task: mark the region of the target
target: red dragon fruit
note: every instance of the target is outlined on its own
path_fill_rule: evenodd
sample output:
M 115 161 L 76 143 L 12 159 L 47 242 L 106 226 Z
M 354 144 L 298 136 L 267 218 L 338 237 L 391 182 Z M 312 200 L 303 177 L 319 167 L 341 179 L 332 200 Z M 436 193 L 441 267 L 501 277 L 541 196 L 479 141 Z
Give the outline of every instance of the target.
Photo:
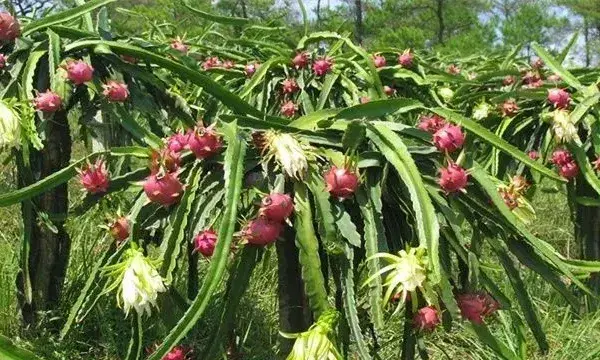
M 288 194 L 277 193 L 273 193 L 263 198 L 261 203 L 260 214 L 266 218 L 272 221 L 277 221 L 281 222 L 288 218 L 292 214 L 294 210 L 294 206 L 293 202 L 291 198 Z
M 555 165 L 557 166 L 561 166 L 574 161 L 571 153 L 568 150 L 564 149 L 555 149 L 553 153 L 550 161 Z
M 439 181 L 440 186 L 447 194 L 460 191 L 464 191 L 467 184 L 468 179 L 468 175 L 465 169 L 458 165 L 454 163 L 450 163 L 446 168 L 441 168 Z
M 178 38 L 172 40 L 170 44 L 170 48 L 181 53 L 185 55 L 188 53 L 189 49 L 188 45 L 185 44 L 182 39 L 178 37 Z
M 216 243 L 218 239 L 216 233 L 212 229 L 208 229 L 198 233 L 194 239 L 194 244 L 195 250 L 201 254 L 206 257 L 210 257 L 213 255 Z
M 33 101 L 35 106 L 36 110 L 44 112 L 54 112 L 58 111 L 61 107 L 62 101 L 59 95 L 55 93 L 49 90 L 43 93 L 39 93 Z
M 501 111 L 503 115 L 504 116 L 509 117 L 513 117 L 517 115 L 520 108 L 519 107 L 515 100 L 511 99 L 507 99 L 501 106 Z
M 222 142 L 221 138 L 214 129 L 214 124 L 207 127 L 201 125 L 197 126 L 193 132 L 189 135 L 188 144 L 189 149 L 195 154 L 198 159 L 204 159 L 210 157 L 219 152 L 222 147 Z
M 539 73 L 537 72 L 531 71 L 527 71 L 529 72 L 526 72 L 522 79 L 525 88 L 537 88 L 542 86 L 544 82 L 543 81 Z
M 296 54 L 292 60 L 292 63 L 295 69 L 300 69 L 306 68 L 309 62 L 309 56 L 307 52 L 300 52 Z
M 323 57 L 314 61 L 312 67 L 313 71 L 316 76 L 322 76 L 330 72 L 332 68 L 333 64 L 333 60 L 331 58 L 327 57 Z
M 246 225 L 242 231 L 242 235 L 249 244 L 260 246 L 264 246 L 276 241 L 283 229 L 282 222 L 272 221 L 264 217 L 259 217 L 256 219 L 252 220 Z
M 164 206 L 170 206 L 178 201 L 183 192 L 183 186 L 177 177 L 177 173 L 153 173 L 144 181 L 143 188 L 148 198 L 153 202 L 158 203 Z
M 357 189 L 359 182 L 359 178 L 356 173 L 346 168 L 337 168 L 336 166 L 332 166 L 330 170 L 323 176 L 326 184 L 326 189 L 332 196 L 343 199 L 351 197 Z
M 553 89 L 549 89 L 547 98 L 549 102 L 553 104 L 555 108 L 561 109 L 565 109 L 569 106 L 570 100 L 570 94 L 563 89 L 555 88 Z
M 410 50 L 411 49 L 406 49 L 403 53 L 398 56 L 398 64 L 405 68 L 409 68 L 412 66 L 414 57 Z
M 444 152 L 452 152 L 462 147 L 464 143 L 465 137 L 461 130 L 460 126 L 446 124 L 441 128 L 433 134 L 433 141 L 438 150 Z
M 386 84 L 383 88 L 384 92 L 387 96 L 394 96 L 396 94 L 396 90 L 394 88 L 387 85 Z
M 299 90 L 299 86 L 294 78 L 288 78 L 282 81 L 282 88 L 283 92 L 287 94 L 291 94 Z
M 16 19 L 8 12 L 2 11 L 0 14 L 0 41 L 12 41 L 18 37 L 21 33 L 20 25 Z
M 375 54 L 373 57 L 374 64 L 376 68 L 380 68 L 385 67 L 387 62 L 385 57 L 379 54 Z
M 298 106 L 292 101 L 291 100 L 283 103 L 280 110 L 283 115 L 290 118 L 294 116 L 298 110 Z
M 422 115 L 419 119 L 419 124 L 416 126 L 420 129 L 428 132 L 433 134 L 447 124 L 444 118 L 436 114 L 431 115 Z
M 126 84 L 112 80 L 103 85 L 103 94 L 109 102 L 125 102 L 129 96 L 129 92 L 128 87 Z
M 7 57 L 3 54 L 0 53 L 0 70 L 5 68 L 7 64 Z
M 531 64 L 531 67 L 538 70 L 544 67 L 545 65 L 542 59 L 538 58 L 536 58 L 532 60 L 530 66 Z
M 517 81 L 516 80 L 515 76 L 510 75 L 506 75 L 503 80 L 503 84 L 504 86 L 508 86 L 513 84 Z
M 109 232 L 117 242 L 117 244 L 125 240 L 129 237 L 130 231 L 129 221 L 126 217 L 122 216 L 114 220 L 109 226 Z
M 100 158 L 93 164 L 88 164 L 83 168 L 78 170 L 80 183 L 88 193 L 94 194 L 105 193 L 108 189 L 110 181 L 110 177 L 104 160 Z
M 93 78 L 93 74 L 94 70 L 93 67 L 84 61 L 80 60 L 76 60 L 74 61 L 69 61 L 66 66 L 67 77 L 73 84 L 78 85 L 91 81 Z
M 252 77 L 256 71 L 259 65 L 256 63 L 250 63 L 245 65 L 245 73 L 247 77 Z
M 499 305 L 497 301 L 490 296 L 489 294 L 481 292 L 474 293 L 461 294 L 457 296 L 457 302 L 463 317 L 476 324 L 482 325 L 485 318 L 489 316 L 499 309 Z
M 419 331 L 431 331 L 435 329 L 440 323 L 440 318 L 438 312 L 435 307 L 431 306 L 420 308 L 413 318 L 413 328 Z
M 540 157 L 539 153 L 537 151 L 533 150 L 532 150 L 528 152 L 528 157 L 532 160 L 538 160 Z
M 190 135 L 190 133 L 177 132 L 169 137 L 166 142 L 167 143 L 167 147 L 168 149 L 177 153 L 183 151 L 188 144 L 188 140 Z
M 579 168 L 576 162 L 574 161 L 570 161 L 572 162 L 569 162 L 559 166 L 558 170 L 560 175 L 568 179 L 570 179 L 576 177 L 579 173 Z
M 209 57 L 203 62 L 202 66 L 204 70 L 208 70 L 213 68 L 220 67 L 222 64 L 219 58 L 217 57 Z

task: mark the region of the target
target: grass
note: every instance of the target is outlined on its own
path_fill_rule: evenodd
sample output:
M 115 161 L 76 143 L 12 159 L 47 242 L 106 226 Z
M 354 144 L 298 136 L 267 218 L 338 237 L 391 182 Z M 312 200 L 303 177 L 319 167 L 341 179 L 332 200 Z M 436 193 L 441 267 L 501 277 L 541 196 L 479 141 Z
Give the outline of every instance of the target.
M 33 332 L 20 330 L 14 283 L 18 270 L 20 234 L 20 219 L 18 206 L 0 209 L 0 333 L 21 339 L 20 344 L 33 350 L 49 359 L 91 359 L 114 360 L 123 358 L 129 342 L 131 318 L 125 319 L 121 310 L 117 308 L 114 296 L 105 296 L 81 326 L 76 326 L 66 339 L 59 343 L 55 334 L 47 333 L 40 328 Z M 522 320 L 515 310 L 503 310 L 490 324 L 491 331 L 516 350 L 521 348 L 527 351 L 522 359 L 557 360 L 588 360 L 600 358 L 600 312 L 586 314 L 580 317 L 574 315 L 564 300 L 534 274 L 524 270 L 522 274 L 537 308 L 550 345 L 549 354 L 539 354 L 531 334 L 525 329 L 521 341 L 515 329 Z M 276 254 L 271 247 L 253 275 L 250 287 L 241 304 L 236 331 L 236 338 L 244 359 L 253 360 L 277 359 L 278 326 Z M 45 324 L 52 322 L 62 324 L 70 306 L 75 300 L 95 257 L 96 251 L 105 240 L 99 227 L 103 222 L 105 208 L 70 220 L 67 225 L 73 241 L 72 255 L 65 287 L 64 300 L 60 310 L 45 317 Z M 532 200 L 539 219 L 530 228 L 537 236 L 547 241 L 563 254 L 575 255 L 579 252 L 573 240 L 567 202 L 562 193 L 546 193 L 538 191 Z M 472 332 L 462 324 L 456 324 L 448 334 L 440 329 L 426 337 L 431 359 L 496 359 L 497 357 L 480 343 Z M 386 329 L 381 335 L 379 341 L 381 359 L 398 358 L 402 335 L 401 316 L 388 317 Z M 201 350 L 206 344 L 213 324 L 218 320 L 218 313 L 208 310 L 207 315 L 185 342 Z M 167 329 L 155 315 L 145 322 L 145 342 L 148 346 L 157 340 Z M 0 191 L 8 191 L 14 182 L 14 174 L 4 169 L 0 173 Z M 163 305 L 162 309 L 172 321 L 182 314 L 175 308 Z M 505 292 L 512 295 L 510 286 L 504 277 L 497 273 L 497 280 Z M 174 284 L 181 287 L 185 279 L 178 279 Z M 349 359 L 357 359 L 351 350 Z M 79 191 L 72 186 L 74 195 Z

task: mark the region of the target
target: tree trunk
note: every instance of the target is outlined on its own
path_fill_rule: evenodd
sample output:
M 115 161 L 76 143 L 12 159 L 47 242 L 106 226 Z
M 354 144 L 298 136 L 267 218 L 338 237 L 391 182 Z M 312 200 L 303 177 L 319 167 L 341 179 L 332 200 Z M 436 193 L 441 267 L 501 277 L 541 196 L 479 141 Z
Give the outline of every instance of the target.
M 437 39 L 439 44 L 444 44 L 444 35 L 445 29 L 443 13 L 443 0 L 437 0 L 437 3 L 436 16 L 438 20 L 438 30 Z
M 278 287 L 279 309 L 279 327 L 281 332 L 288 333 L 298 333 L 306 330 L 311 322 L 311 317 L 305 297 L 304 286 L 301 277 L 301 273 L 297 249 L 294 240 L 295 235 L 292 230 L 287 229 L 283 238 L 276 242 L 277 255 L 278 259 Z M 282 354 L 287 354 L 291 351 L 294 341 L 293 339 L 287 339 L 280 336 L 280 348 Z
M 321 0 L 317 0 L 316 9 L 317 27 L 319 26 L 321 21 L 320 12 L 321 4 Z
M 576 240 L 581 249 L 581 255 L 583 259 L 596 261 L 600 260 L 600 207 L 594 206 L 584 206 L 579 204 L 575 204 L 575 234 Z M 584 178 L 580 175 L 575 186 L 575 193 L 576 197 L 590 197 L 594 198 L 598 196 L 594 189 L 590 186 Z M 593 273 L 589 280 L 589 286 L 598 294 L 600 294 L 600 273 Z
M 362 6 L 362 0 L 355 0 L 355 24 L 356 40 L 358 44 L 362 44 L 363 38 L 363 27 Z
M 33 203 L 29 202 L 21 204 L 24 218 L 24 232 L 29 250 L 23 252 L 23 270 L 18 279 L 18 287 L 21 293 L 27 292 L 27 273 L 30 281 L 31 298 L 25 297 L 21 299 L 21 307 L 24 323 L 28 325 L 35 325 L 37 312 L 53 310 L 58 306 L 69 259 L 70 245 L 70 238 L 64 227 L 65 220 L 68 212 L 68 190 L 66 182 L 33 199 Z M 31 169 L 31 176 L 20 176 L 22 186 L 42 179 L 69 165 L 71 148 L 71 141 L 66 111 L 62 110 L 55 113 L 52 119 L 47 120 L 45 124 L 45 135 L 44 148 L 40 151 L 32 151 L 29 158 Z

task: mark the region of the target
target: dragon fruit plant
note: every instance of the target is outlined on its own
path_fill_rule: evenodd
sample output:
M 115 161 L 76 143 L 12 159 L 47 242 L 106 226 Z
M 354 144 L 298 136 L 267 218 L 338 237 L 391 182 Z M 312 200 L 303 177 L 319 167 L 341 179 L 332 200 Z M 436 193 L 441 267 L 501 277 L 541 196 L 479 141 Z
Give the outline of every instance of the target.
M 369 53 L 344 36 L 333 33 L 306 34 L 291 47 L 292 32 L 251 30 L 239 41 L 223 41 L 177 34 L 144 34 L 145 38 L 108 40 L 90 28 L 80 31 L 67 31 L 73 12 L 93 23 L 90 13 L 109 1 L 94 0 L 69 11 L 70 16 L 23 23 L 19 32 L 37 45 L 8 55 L 13 85 L 3 92 L 5 102 L 19 103 L 14 113 L 21 127 L 21 149 L 13 149 L 21 173 L 36 173 L 23 148 L 42 158 L 63 138 L 62 146 L 70 145 L 67 116 L 75 107 L 84 112 L 83 119 L 100 119 L 111 131 L 102 132 L 91 123 L 82 125 L 93 149 L 84 158 L 71 162 L 67 155 L 39 178 L 24 178 L 19 190 L 0 195 L 0 207 L 21 203 L 28 230 L 40 226 L 31 203 L 54 196 L 61 199 L 66 214 L 66 182 L 78 175 L 85 192 L 73 213 L 83 213 L 106 208 L 126 197 L 126 215 L 116 214 L 79 298 L 64 317 L 61 340 L 76 326 L 86 326 L 86 317 L 99 306 L 120 306 L 132 327 L 132 352 L 150 347 L 149 360 L 186 356 L 179 346 L 210 311 L 219 315 L 204 346 L 192 352 L 208 359 L 221 358 L 227 337 L 236 330 L 235 311 L 263 254 L 273 252 L 279 264 L 298 264 L 288 272 L 279 273 L 281 352 L 290 359 L 349 358 L 371 359 L 388 318 L 400 316 L 405 325 L 400 344 L 406 359 L 415 354 L 417 340 L 459 321 L 470 327 L 492 351 L 517 355 L 488 331 L 498 311 L 520 308 L 542 351 L 548 347 L 537 313 L 513 259 L 541 275 L 578 309 L 578 301 L 562 280 L 567 279 L 583 293 L 591 291 L 580 279 L 589 269 L 558 255 L 549 245 L 528 231 L 514 211 L 525 208 L 526 181 L 514 177 L 506 184 L 499 158 L 520 162 L 522 171 L 564 182 L 563 176 L 526 154 L 533 147 L 508 143 L 501 132 L 480 125 L 491 120 L 510 122 L 510 115 L 489 114 L 515 94 L 489 99 L 488 115 L 475 122 L 467 116 L 472 108 L 465 96 L 481 104 L 482 90 L 466 91 L 462 86 L 489 79 L 483 70 L 452 60 L 438 64 L 409 50 Z M 580 95 L 553 95 L 551 100 L 545 93 L 536 108 L 538 112 L 567 111 L 580 103 Z M 484 262 L 497 261 L 520 299 L 513 305 L 503 288 L 496 284 Z M 40 304 L 37 275 L 24 263 L 23 291 L 29 304 Z M 555 166 L 572 175 L 574 160 L 582 170 L 581 151 L 570 143 L 564 145 L 573 155 L 563 154 Z M 247 26 L 249 20 L 210 15 L 186 5 L 192 13 L 210 20 Z M 182 314 L 172 323 L 162 302 L 182 298 Z M 512 120 L 531 108 L 516 97 Z M 300 321 L 292 312 L 310 314 L 313 324 Z M 32 62 L 44 62 L 30 73 L 20 73 Z M 474 237 L 466 239 L 464 229 L 476 229 Z M 68 246 L 69 239 L 62 234 L 57 243 Z M 14 119 L 6 118 L 4 127 L 14 127 Z M 373 324 L 372 331 L 366 332 L 364 319 Z M 455 65 L 451 75 L 445 71 L 448 63 Z M 352 340 L 353 355 L 344 354 Z M 522 86 L 518 80 L 504 87 Z M 274 44 L 257 48 L 256 42 Z M 425 358 L 427 349 L 418 347 Z

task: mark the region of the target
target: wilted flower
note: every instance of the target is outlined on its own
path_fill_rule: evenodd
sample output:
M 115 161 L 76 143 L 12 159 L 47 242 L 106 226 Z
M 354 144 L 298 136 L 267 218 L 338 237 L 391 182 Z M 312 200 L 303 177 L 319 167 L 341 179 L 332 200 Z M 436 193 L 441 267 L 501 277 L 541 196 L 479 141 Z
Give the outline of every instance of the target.
M 501 105 L 501 109 L 502 115 L 508 117 L 512 117 L 518 114 L 519 109 L 520 109 L 518 105 L 514 99 L 508 99 Z
M 555 135 L 558 141 L 566 143 L 579 139 L 575 125 L 571 122 L 569 113 L 564 110 L 557 109 L 552 113 L 553 117 L 552 127 Z
M 303 179 L 308 169 L 308 157 L 307 150 L 309 150 L 308 146 L 301 143 L 292 135 L 285 133 L 280 133 L 272 130 L 264 133 L 264 149 L 266 152 L 266 158 L 269 162 L 273 157 L 281 167 L 287 176 L 299 180 Z
M 20 138 L 21 132 L 20 119 L 16 111 L 8 104 L 0 99 L 0 148 L 16 147 L 18 148 L 20 144 Z
M 117 299 L 119 304 L 122 304 L 127 317 L 132 307 L 140 315 L 146 314 L 151 315 L 151 306 L 157 306 L 156 301 L 160 292 L 165 292 L 166 289 L 162 279 L 155 267 L 155 262 L 145 257 L 143 253 L 134 246 L 124 252 L 123 258 L 123 262 L 106 267 L 104 271 L 115 277 L 116 281 L 107 291 L 111 291 L 118 287 Z
M 170 48 L 181 53 L 185 55 L 189 52 L 189 48 L 180 37 L 176 37 L 178 38 L 172 40 L 170 44 Z
M 216 57 L 210 57 L 205 60 L 202 64 L 202 66 L 204 70 L 208 70 L 216 67 L 220 67 L 222 64 L 219 58 L 215 56 Z
M 449 74 L 456 75 L 460 74 L 461 70 L 461 69 L 454 64 L 452 64 L 448 66 L 447 71 Z
M 419 119 L 419 124 L 416 126 L 420 129 L 428 132 L 432 134 L 436 132 L 440 129 L 446 124 L 446 120 L 442 117 L 436 114 L 431 115 L 422 115 Z

